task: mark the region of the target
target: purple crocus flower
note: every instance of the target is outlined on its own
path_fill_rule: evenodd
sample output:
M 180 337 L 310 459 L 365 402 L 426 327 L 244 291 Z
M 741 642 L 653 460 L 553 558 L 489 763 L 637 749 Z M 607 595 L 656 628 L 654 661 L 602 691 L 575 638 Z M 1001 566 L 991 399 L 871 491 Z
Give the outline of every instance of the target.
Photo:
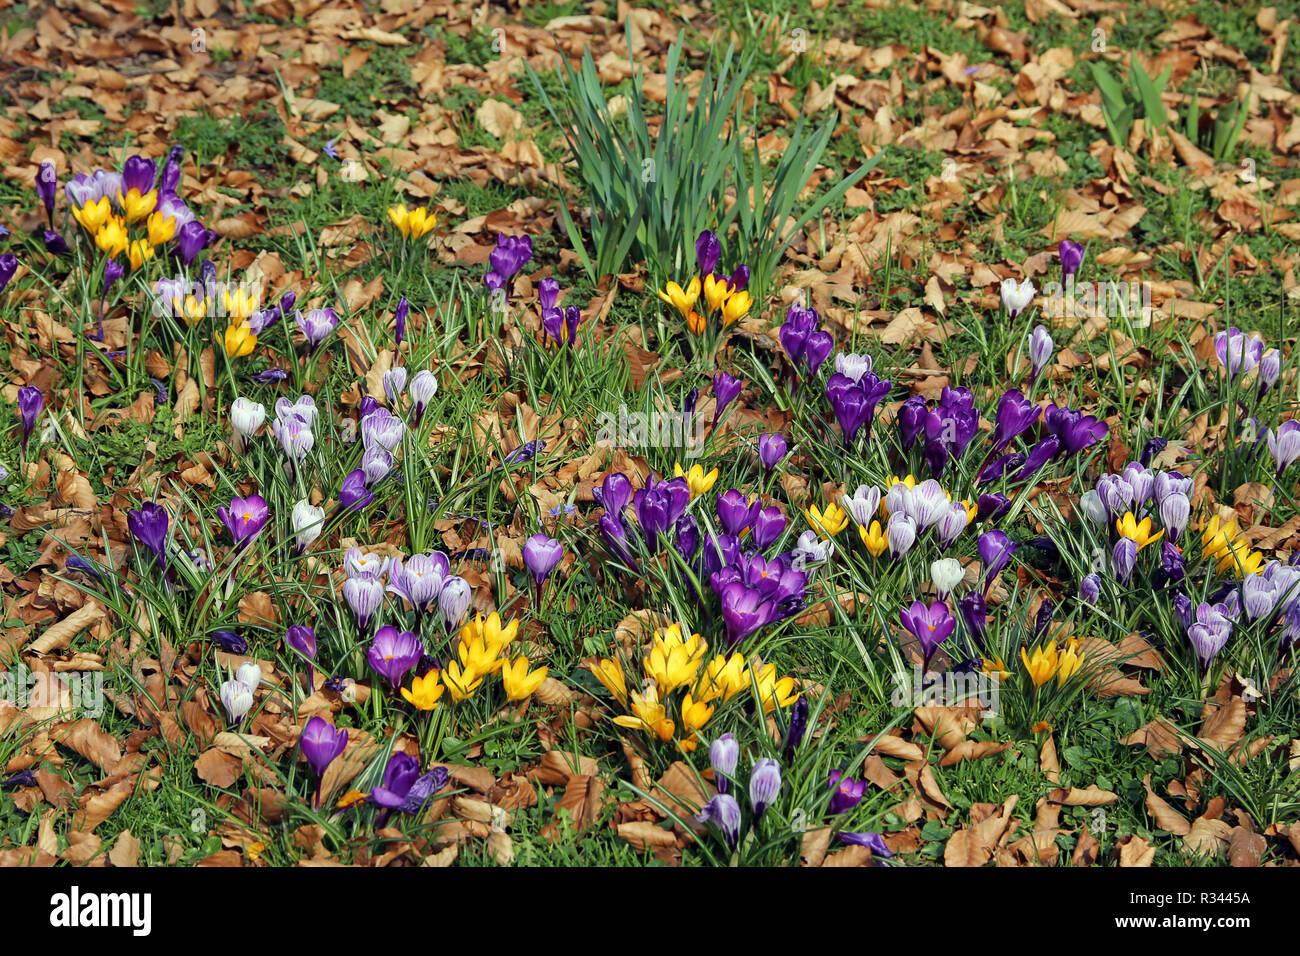
M 616 515 L 606 511 L 599 519 L 598 526 L 604 540 L 612 553 L 626 565 L 632 565 L 635 561 L 631 551 L 626 529 L 621 519 Z
M 774 802 L 781 788 L 781 775 L 780 764 L 776 759 L 765 757 L 755 761 L 751 769 L 750 780 L 750 801 L 756 818 L 761 818 L 766 809 Z
M 1058 247 L 1058 255 L 1061 263 L 1062 283 L 1064 283 L 1079 270 L 1084 256 L 1084 247 L 1080 244 L 1067 239 L 1061 241 Z
M 1131 575 L 1137 559 L 1138 547 L 1136 541 L 1123 536 L 1115 545 L 1112 552 L 1112 565 L 1115 577 L 1120 583 L 1126 583 Z
M 894 855 L 885 842 L 881 834 L 869 831 L 861 832 L 842 832 L 838 835 L 840 840 L 845 844 L 862 846 L 870 850 L 873 857 L 889 858 Z
M 1050 435 L 1034 445 L 1027 454 L 1024 462 L 1016 473 L 1010 480 L 1014 483 L 1026 481 L 1033 477 L 1045 464 L 1059 453 L 1062 441 L 1054 435 Z
M 1065 454 L 1072 455 L 1103 439 L 1108 434 L 1108 426 L 1093 416 L 1062 406 L 1048 405 L 1044 413 L 1045 424 L 1049 432 L 1060 439 Z
M 719 371 L 713 378 L 713 388 L 716 405 L 714 414 L 712 427 L 716 427 L 725 409 L 738 395 L 742 387 L 742 381 L 724 372 Z
M 805 309 L 796 302 L 789 307 L 786 319 L 778 333 L 780 340 L 795 368 L 803 365 L 809 336 L 816 330 L 819 319 L 818 313 L 813 309 Z
M 36 190 L 39 198 L 45 209 L 49 223 L 53 225 L 53 212 L 58 180 L 57 172 L 52 161 L 46 160 L 41 163 L 36 178 Z
M 578 306 L 572 305 L 562 309 L 557 307 L 543 313 L 543 328 L 545 333 L 559 345 L 567 347 L 575 346 L 579 326 L 581 322 L 581 311 Z
M 218 507 L 218 516 L 230 534 L 236 547 L 243 547 L 261 532 L 269 519 L 269 509 L 265 500 L 259 495 L 253 494 L 245 498 L 233 497 L 229 506 Z
M 786 526 L 786 518 L 776 506 L 769 506 L 760 510 L 755 517 L 753 524 L 754 540 L 755 546 L 761 549 L 765 549 L 780 537 Z
M 160 569 L 166 571 L 166 547 L 168 536 L 169 517 L 167 511 L 155 502 L 146 502 L 137 510 L 129 511 L 127 515 L 128 527 L 136 539 L 153 553 Z
M 690 514 L 686 513 L 679 518 L 675 526 L 675 543 L 678 553 L 688 562 L 694 557 L 698 549 L 700 535 L 698 524 Z
M 420 775 L 419 764 L 416 759 L 403 751 L 396 751 L 391 756 L 385 768 L 383 783 L 372 790 L 371 797 L 374 803 L 389 810 L 403 808 L 408 793 Z
M 1282 422 L 1276 430 L 1268 430 L 1266 437 L 1267 445 L 1274 460 L 1276 476 L 1280 479 L 1285 470 L 1300 457 L 1300 420 L 1291 419 Z
M 751 502 L 742 492 L 733 488 L 718 495 L 716 500 L 719 522 L 724 531 L 729 535 L 740 536 L 746 528 L 752 526 L 762 506 L 760 501 L 756 498 Z
M 305 625 L 293 625 L 288 628 L 285 635 L 285 643 L 291 648 L 301 654 L 309 660 L 314 661 L 317 653 L 317 638 L 313 628 Z
M 770 472 L 781 459 L 786 455 L 788 448 L 786 441 L 780 433 L 765 433 L 759 437 L 758 448 L 758 454 L 760 462 L 765 471 Z
M 1089 607 L 1095 607 L 1100 596 L 1101 584 L 1100 576 L 1095 573 L 1090 573 L 1083 578 L 1080 584 L 1078 596 L 1080 602 Z
M 918 437 L 924 433 L 928 412 L 926 402 L 923 396 L 913 395 L 904 401 L 896 413 L 896 419 L 899 432 L 900 443 L 904 451 L 910 450 L 915 443 Z
M 1254 369 L 1262 360 L 1264 343 L 1257 337 L 1248 335 L 1235 327 L 1230 327 L 1227 331 L 1218 333 L 1214 336 L 1214 344 L 1216 355 L 1228 378 L 1233 379 Z
M 29 385 L 18 389 L 18 405 L 23 428 L 22 453 L 26 454 L 29 438 L 33 431 L 37 419 L 44 405 L 43 393 L 37 387 Z
M 597 488 L 593 488 L 593 496 L 599 505 L 605 508 L 606 512 L 616 517 L 621 515 L 633 497 L 633 491 L 631 483 L 627 476 L 620 472 L 611 472 L 604 477 L 601 485 Z
M 935 601 L 928 607 L 919 600 L 900 612 L 900 623 L 908 631 L 920 642 L 923 656 L 923 670 L 927 670 L 934 653 L 953 631 L 956 623 L 947 604 L 942 601 Z
M 766 600 L 758 590 L 752 589 L 739 580 L 725 586 L 719 594 L 722 612 L 727 631 L 729 649 L 775 618 L 776 608 L 772 601 Z
M 829 806 L 829 812 L 833 815 L 847 812 L 853 808 L 862 800 L 866 790 L 866 780 L 855 780 L 843 774 L 839 770 L 830 772 L 829 788 L 833 791 Z
M 401 684 L 405 676 L 419 661 L 424 651 L 422 643 L 414 633 L 409 631 L 399 631 L 395 626 L 386 625 L 378 629 L 367 655 L 368 661 L 373 669 L 382 676 L 395 688 Z
M 154 160 L 135 154 L 127 159 L 122 169 L 120 191 L 124 196 L 135 190 L 142 197 L 154 189 L 157 173 L 157 166 Z
M 720 793 L 710 799 L 696 818 L 700 823 L 713 823 L 722 833 L 728 845 L 734 849 L 738 841 L 742 815 L 740 804 L 732 795 Z
M 54 230 L 46 228 L 42 232 L 42 239 L 44 247 L 51 255 L 60 256 L 69 254 L 71 250 L 66 241 L 61 234 Z
M 747 289 L 750 278 L 750 268 L 743 264 L 738 266 L 728 281 L 728 289 L 733 292 L 743 291 Z
M 791 709 L 790 718 L 783 755 L 787 762 L 793 760 L 794 752 L 801 744 L 807 729 L 809 717 L 809 705 L 806 695 L 801 695 Z
M 409 305 L 406 297 L 402 295 L 395 310 L 394 321 L 395 350 L 399 351 L 405 336 L 407 320 L 409 313 Z
M 298 310 L 295 314 L 295 320 L 298 328 L 306 339 L 310 352 L 315 350 L 330 334 L 338 324 L 338 319 L 334 309 L 328 308 L 309 310 L 306 314 Z
M 167 193 L 174 193 L 180 188 L 182 172 L 181 159 L 183 155 L 183 147 L 176 143 L 169 149 L 167 158 L 157 184 L 160 194 Z
M 316 794 L 319 799 L 320 781 L 330 764 L 345 751 L 348 740 L 348 731 L 339 729 L 319 716 L 313 716 L 304 726 L 299 738 L 300 750 L 310 766 L 316 778 Z
M 1231 634 L 1231 626 L 1223 627 L 1214 627 L 1199 622 L 1191 625 L 1186 632 L 1201 665 L 1202 676 L 1208 672 L 1209 668 L 1214 659 L 1226 644 Z
M 531 574 L 535 583 L 540 586 L 541 584 L 562 558 L 564 553 L 562 545 L 556 540 L 543 533 L 538 533 L 528 538 L 522 549 L 524 562 Z
M 351 472 L 343 479 L 338 496 L 339 506 L 342 511 L 360 510 L 366 507 L 374 501 L 374 494 L 367 488 L 366 479 L 366 473 L 363 469 L 359 468 Z
M 673 529 L 678 519 L 684 512 L 690 500 L 689 484 L 684 477 L 658 481 L 652 476 L 647 485 L 633 494 L 633 505 L 647 545 L 655 553 L 658 549 L 658 538 Z
M 987 592 L 993 580 L 1007 565 L 1015 550 L 1015 544 L 1004 531 L 994 529 L 979 535 L 977 546 L 981 561 L 984 566 L 985 580 L 984 592 Z
M 508 282 L 533 256 L 531 237 L 527 235 L 518 237 L 499 234 L 496 245 L 489 257 L 490 270 L 485 277 L 485 284 L 492 290 L 505 289 Z
M 958 601 L 958 607 L 967 633 L 974 643 L 976 648 L 983 652 L 987 639 L 987 616 L 986 603 L 982 594 L 977 591 L 970 591 Z
M 248 646 L 246 639 L 236 631 L 222 629 L 210 631 L 207 635 L 210 641 L 218 646 L 224 651 L 231 654 L 240 655 L 247 654 Z
M 176 248 L 184 264 L 188 266 L 193 263 L 199 254 L 216 238 L 216 234 L 212 233 L 196 220 L 192 220 L 179 227 L 175 236 Z
M 1054 348 L 1054 343 L 1046 327 L 1040 324 L 1035 327 L 1031 335 L 1029 349 L 1031 364 L 1030 381 L 1036 381 L 1051 358 Z
M 706 276 L 714 272 L 720 255 L 720 242 L 717 236 L 711 231 L 706 229 L 700 233 L 695 244 L 697 267 L 701 276 Z
M 16 272 L 18 265 L 17 257 L 13 253 L 7 252 L 0 255 L 0 292 L 6 287 L 13 277 Z
M 714 783 L 719 793 L 726 793 L 731 779 L 735 772 L 739 760 L 740 746 L 733 734 L 725 733 L 711 744 L 709 751 L 709 758 L 714 777 Z
M 1281 373 L 1281 355 L 1278 349 L 1270 349 L 1263 354 L 1259 365 L 1258 376 L 1258 390 L 1257 397 L 1262 399 L 1279 380 Z
M 1010 510 L 1012 502 L 1008 496 L 1002 493 L 982 494 L 978 497 L 976 519 L 980 521 L 995 521 Z

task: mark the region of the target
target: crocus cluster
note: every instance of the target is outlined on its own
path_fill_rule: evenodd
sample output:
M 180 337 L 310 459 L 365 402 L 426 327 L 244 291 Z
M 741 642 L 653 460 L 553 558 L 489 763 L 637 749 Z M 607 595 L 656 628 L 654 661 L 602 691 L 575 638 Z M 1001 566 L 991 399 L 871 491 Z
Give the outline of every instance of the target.
M 891 391 L 891 381 L 879 379 L 873 370 L 871 357 L 854 353 L 840 353 L 835 358 L 835 371 L 827 380 L 826 395 L 834 415 L 842 431 L 845 448 L 851 446 L 865 425 L 869 433 L 877 406 Z M 808 360 L 808 346 L 804 345 L 804 358 Z M 815 369 L 809 364 L 809 371 L 815 373 Z
M 911 474 L 902 479 L 892 478 L 884 496 L 877 486 L 860 485 L 852 494 L 844 494 L 839 501 L 843 511 L 857 526 L 859 536 L 868 553 L 876 559 L 887 551 L 892 559 L 897 560 L 910 552 L 925 533 L 931 530 L 941 550 L 953 544 L 976 516 L 977 508 L 966 501 L 954 501 L 937 480 L 931 478 L 919 483 Z
M 742 828 L 743 811 L 740 802 L 729 792 L 735 779 L 740 755 L 740 747 L 733 735 L 728 733 L 715 740 L 709 748 L 709 759 L 718 793 L 707 802 L 695 819 L 702 823 L 712 823 L 718 828 L 730 848 L 734 850 L 737 846 Z M 748 785 L 749 802 L 752 814 L 752 825 L 757 825 L 780 794 L 782 783 L 781 764 L 774 757 L 756 758 L 751 764 Z
M 661 299 L 678 310 L 690 331 L 696 335 L 703 335 L 709 326 L 709 318 L 716 316 L 723 329 L 748 314 L 754 302 L 748 288 L 750 274 L 748 267 L 741 265 L 729 277 L 716 271 L 721 252 L 720 240 L 711 230 L 704 230 L 697 238 L 695 246 L 698 273 L 684 286 L 671 281 L 658 294 Z M 698 307 L 702 295 L 705 306 L 701 311 Z
M 757 701 L 765 713 L 792 705 L 799 697 L 793 677 L 777 677 L 773 663 L 747 663 L 742 653 L 731 651 L 708 658 L 708 645 L 698 633 L 685 638 L 682 626 L 675 624 L 654 631 L 649 650 L 641 660 L 642 690 L 629 689 L 623 664 L 616 658 L 603 659 L 587 666 L 626 712 L 614 718 L 615 724 L 644 732 L 653 739 L 669 742 L 681 731 L 675 745 L 684 752 L 694 751 L 700 739 L 699 732 L 712 716 L 717 705 L 757 686 Z
M 543 331 L 561 347 L 572 347 L 576 345 L 578 329 L 582 316 L 578 306 L 572 305 L 561 308 L 558 304 L 560 290 L 558 281 L 549 276 L 539 280 L 538 289 Z
M 391 222 L 397 227 L 404 239 L 411 240 L 418 240 L 433 229 L 437 223 L 437 215 L 430 213 L 427 205 L 410 209 L 403 203 L 388 208 L 388 216 Z
M 923 396 L 916 395 L 908 398 L 898 410 L 897 417 L 900 444 L 905 452 L 910 450 L 918 440 L 923 440 L 923 454 L 933 477 L 941 479 L 946 463 L 951 459 L 961 459 L 978 429 L 980 415 L 975 407 L 972 393 L 964 387 L 945 387 L 935 408 L 931 409 Z
M 181 147 L 173 146 L 160 172 L 156 161 L 138 154 L 128 157 L 120 173 L 98 169 L 89 174 L 78 174 L 64 184 L 64 193 L 72 215 L 101 252 L 113 260 L 124 252 L 133 270 L 140 268 L 161 250 L 175 255 L 188 266 L 217 236 L 202 225 L 177 193 L 181 180 Z M 37 189 L 53 231 L 57 177 L 52 166 L 44 164 L 37 178 Z M 46 236 L 46 246 L 55 252 L 67 247 L 65 241 L 56 233 Z
M 285 455 L 291 474 L 296 474 L 315 444 L 314 429 L 318 412 L 313 398 L 309 395 L 302 395 L 295 402 L 285 398 L 278 399 L 275 405 L 275 416 L 271 426 L 272 433 Z M 241 411 L 245 426 L 253 425 L 244 437 L 250 438 L 265 416 L 265 410 L 259 405 L 254 408 L 245 406 Z M 235 410 L 232 406 L 232 421 L 237 431 L 243 431 L 235 420 Z
M 518 633 L 518 620 L 504 626 L 495 612 L 485 619 L 480 615 L 461 628 L 456 656 L 441 672 L 441 679 L 453 701 L 459 703 L 473 696 L 490 675 L 499 675 L 507 700 L 514 702 L 526 701 L 546 679 L 548 669 L 544 666 L 531 671 L 529 659 L 521 653 L 512 660 L 508 650 Z M 424 680 L 432 678 L 432 672 Z
M 508 282 L 532 259 L 533 253 L 531 237 L 527 235 L 519 236 L 509 236 L 499 233 L 496 245 L 489 256 L 489 269 L 484 278 L 485 286 L 493 293 L 501 292 L 508 295 Z
M 799 301 L 789 307 L 785 320 L 777 333 L 791 364 L 791 376 L 807 379 L 815 376 L 834 348 L 834 338 L 832 334 L 819 328 L 820 316 L 814 308 L 805 308 Z
M 418 631 L 427 616 L 436 609 L 449 634 L 462 624 L 472 599 L 472 591 L 464 579 L 450 573 L 449 559 L 444 553 L 415 554 L 405 560 L 400 557 L 387 558 L 352 547 L 345 553 L 343 595 L 353 613 L 359 632 L 366 633 L 382 606 L 387 592 L 396 595 L 414 610 Z

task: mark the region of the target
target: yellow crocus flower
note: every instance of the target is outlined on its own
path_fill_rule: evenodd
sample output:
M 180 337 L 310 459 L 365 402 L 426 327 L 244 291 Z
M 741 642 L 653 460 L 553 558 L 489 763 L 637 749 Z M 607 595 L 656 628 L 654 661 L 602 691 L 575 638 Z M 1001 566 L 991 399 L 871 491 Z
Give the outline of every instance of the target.
M 982 671 L 986 676 L 995 677 L 1000 681 L 1004 681 L 1010 678 L 1010 674 L 1000 656 L 990 660 L 985 658 L 983 661 Z
M 225 313 L 232 325 L 243 322 L 259 310 L 260 306 L 258 298 L 241 284 L 233 292 L 226 290 L 223 297 Z
M 133 223 L 147 216 L 154 211 L 157 203 L 157 190 L 152 190 L 143 194 L 133 187 L 124 196 L 119 189 L 117 196 L 120 207 L 125 211 L 127 221 Z
M 787 676 L 777 679 L 775 665 L 767 662 L 753 676 L 758 689 L 758 697 L 765 713 L 770 713 L 777 707 L 785 708 L 794 703 L 800 695 L 795 688 L 794 677 Z
M 499 655 L 502 648 L 487 641 L 482 634 L 467 640 L 462 639 L 458 646 L 459 660 L 464 668 L 485 675 L 496 673 L 504 666 L 505 660 Z
M 453 700 L 458 703 L 470 698 L 482 683 L 483 675 L 473 670 L 462 670 L 459 663 L 453 660 L 449 662 L 447 666 L 442 673 L 442 679 Z
M 1119 535 L 1133 540 L 1137 543 L 1139 550 L 1161 539 L 1165 533 L 1163 529 L 1152 536 L 1152 519 L 1148 516 L 1139 523 L 1136 519 L 1134 513 L 1130 511 L 1116 521 L 1116 528 Z
M 819 510 L 816 505 L 811 505 L 805 515 L 810 525 L 818 534 L 823 539 L 836 535 L 846 527 L 848 522 L 848 515 L 836 502 L 829 502 L 824 510 Z
M 733 324 L 748 313 L 753 303 L 752 297 L 748 291 L 744 290 L 731 294 L 722 305 L 722 317 L 724 327 Z
M 98 200 L 88 202 L 80 209 L 73 209 L 73 215 L 86 231 L 93 236 L 107 223 L 112 216 L 112 206 L 108 197 L 102 197 Z
M 888 547 L 888 539 L 879 522 L 872 520 L 869 530 L 866 526 L 858 525 L 858 531 L 859 535 L 870 554 L 874 557 L 879 557 Z
M 676 307 L 684 319 L 689 319 L 699 298 L 701 290 L 701 285 L 699 277 L 693 277 L 685 289 L 674 282 L 668 282 L 666 290 L 658 292 L 659 297 L 665 302 Z
M 693 656 L 687 644 L 661 644 L 654 646 L 643 662 L 645 674 L 654 680 L 660 692 L 665 696 L 680 687 L 688 685 L 695 680 L 701 661 L 698 656 Z
M 419 207 L 408 211 L 404 203 L 389 208 L 388 213 L 390 219 L 398 228 L 405 238 L 418 239 L 422 237 L 434 228 L 437 222 L 436 214 L 430 214 L 427 206 Z
M 622 706 L 627 707 L 627 691 L 624 673 L 621 664 L 615 659 L 601 659 L 595 664 L 589 664 L 588 668 L 602 684 L 619 702 Z
M 499 614 L 494 612 L 485 619 L 479 614 L 460 629 L 459 636 L 462 644 L 477 638 L 482 640 L 494 650 L 494 656 L 500 654 L 517 636 L 519 623 L 516 619 L 503 627 Z
M 729 657 L 719 654 L 708 663 L 695 688 L 694 695 L 696 699 L 707 702 L 720 698 L 725 702 L 741 691 L 750 686 L 750 679 L 744 658 L 738 651 Z
M 1053 677 L 1057 670 L 1059 662 L 1058 651 L 1054 642 L 1049 642 L 1045 646 L 1035 647 L 1032 657 L 1028 655 L 1022 645 L 1020 652 L 1022 661 L 1035 687 L 1039 688 Z
M 154 245 L 161 245 L 175 237 L 176 230 L 176 217 L 165 218 L 162 212 L 156 211 L 148 216 L 147 225 L 149 242 Z
M 1231 570 L 1236 578 L 1243 579 L 1247 574 L 1259 573 L 1264 563 L 1264 555 L 1260 552 L 1250 550 L 1249 545 L 1239 538 L 1230 542 L 1222 552 L 1216 566 L 1217 573 L 1224 574 Z
M 666 742 L 672 738 L 676 723 L 666 716 L 666 711 L 652 688 L 644 695 L 633 692 L 631 696 L 630 705 L 633 715 L 620 715 L 612 720 L 616 725 L 641 730 L 656 736 L 662 741 Z
M 513 662 L 505 665 L 502 669 L 502 684 L 510 701 L 522 701 L 531 696 L 546 678 L 549 669 L 544 666 L 530 673 L 528 672 L 529 662 L 527 656 L 519 655 Z
M 1202 548 L 1203 554 L 1209 557 L 1219 557 L 1227 551 L 1230 544 L 1238 536 L 1238 524 L 1235 518 L 1222 526 L 1219 517 L 1215 514 L 1207 523 L 1202 533 Z
M 440 673 L 436 670 L 430 670 L 425 676 L 413 678 L 411 689 L 401 688 L 401 695 L 417 709 L 426 711 L 433 710 L 445 690 L 440 681 Z
M 711 273 L 704 278 L 703 287 L 704 298 L 711 310 L 716 311 L 723 305 L 730 295 L 727 279 Z
M 98 230 L 95 234 L 95 240 L 97 247 L 111 258 L 117 256 L 126 250 L 130 242 L 124 223 L 120 218 L 115 216 L 109 218 Z
M 704 726 L 714 713 L 715 707 L 707 702 L 694 700 L 689 692 L 683 698 L 680 708 L 684 733 L 689 736 L 693 736 Z
M 227 355 L 232 359 L 244 357 L 251 354 L 257 343 L 257 336 L 252 334 L 250 327 L 245 324 L 241 323 L 228 326 L 224 336 L 224 344 Z
M 128 258 L 133 271 L 140 269 L 146 260 L 154 257 L 154 249 L 147 239 L 140 238 L 130 243 L 127 250 Z
M 706 474 L 701 465 L 697 464 L 692 465 L 689 470 L 684 471 L 680 463 L 675 463 L 674 470 L 674 477 L 680 477 L 685 476 L 693 499 L 709 491 L 713 486 L 719 476 L 718 468 L 714 468 Z
M 1080 670 L 1086 656 L 1078 651 L 1081 643 L 1076 639 L 1071 639 L 1067 644 L 1066 649 L 1060 653 L 1057 675 L 1058 686 L 1063 686 L 1067 680 Z

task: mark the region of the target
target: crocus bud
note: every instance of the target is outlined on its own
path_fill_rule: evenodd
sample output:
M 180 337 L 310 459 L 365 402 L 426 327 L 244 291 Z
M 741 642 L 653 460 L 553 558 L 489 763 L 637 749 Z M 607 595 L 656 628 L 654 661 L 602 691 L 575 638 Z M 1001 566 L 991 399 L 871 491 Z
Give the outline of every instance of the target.
M 400 298 L 395 314 L 394 321 L 395 349 L 399 350 L 405 335 L 407 319 L 409 312 L 409 305 L 405 296 Z
M 785 455 L 787 451 L 787 444 L 783 436 L 778 433 L 766 433 L 760 436 L 758 444 L 758 451 L 759 459 L 765 471 L 770 472 Z
M 1277 382 L 1281 373 L 1281 355 L 1277 349 L 1270 349 L 1263 354 L 1258 370 L 1258 380 L 1259 386 L 1258 395 L 1261 399 Z
M 710 763 L 714 773 L 714 781 L 719 793 L 726 793 L 731 779 L 738 764 L 740 749 L 738 742 L 732 733 L 725 733 L 711 744 L 709 752 Z
M 1100 595 L 1101 580 L 1098 574 L 1090 573 L 1083 578 L 1080 584 L 1078 597 L 1080 602 L 1090 607 L 1095 607 Z
M 34 386 L 28 385 L 18 389 L 18 405 L 23 429 L 22 450 L 25 455 L 30 436 L 33 431 L 36 420 L 39 416 L 44 404 L 44 397 L 40 389 Z
M 969 522 L 969 513 L 964 505 L 955 502 L 943 511 L 936 526 L 940 545 L 945 548 L 952 544 L 966 528 Z
M 262 669 L 257 663 L 249 661 L 240 665 L 236 672 L 235 679 L 245 685 L 251 692 L 255 692 L 262 682 Z
M 1001 285 L 1000 292 L 1003 305 L 1008 315 L 1012 319 L 1016 318 L 1030 303 L 1034 297 L 1036 290 L 1032 280 L 1024 279 L 1018 284 L 1014 278 L 1006 278 Z
M 301 499 L 294 506 L 291 513 L 291 522 L 299 555 L 304 553 L 307 549 L 321 534 L 324 528 L 325 518 L 325 513 L 322 508 L 311 505 L 307 499 Z
M 404 366 L 398 366 L 387 371 L 382 376 L 383 390 L 390 406 L 396 405 L 406 387 L 408 373 Z
M 1120 583 L 1126 583 L 1131 575 L 1136 561 L 1138 550 L 1137 544 L 1134 540 L 1125 537 L 1120 539 L 1115 546 L 1112 553 L 1112 563 L 1115 576 Z
M 1051 621 L 1054 614 L 1054 603 L 1049 599 L 1045 599 L 1040 606 L 1035 618 L 1033 630 L 1034 641 L 1037 642 L 1043 635 L 1046 631 Z
M 1080 509 L 1097 527 L 1104 527 L 1108 524 L 1109 516 L 1107 509 L 1097 489 L 1090 489 L 1080 496 L 1079 503 Z
M 784 752 L 785 759 L 789 761 L 793 759 L 794 752 L 801 744 L 807 729 L 809 713 L 809 705 L 806 695 L 801 695 L 791 709 L 790 720 Z
M 523 559 L 536 584 L 540 585 L 563 557 L 563 547 L 558 541 L 540 533 L 530 537 L 523 546 Z
M 46 211 L 48 220 L 53 223 L 53 212 L 58 180 L 56 169 L 51 161 L 47 160 L 41 163 L 36 178 L 36 187 L 38 196 Z
M 293 625 L 286 630 L 285 643 L 291 648 L 310 660 L 315 660 L 317 649 L 317 639 L 313 628 L 305 625 Z
M 243 681 L 236 679 L 223 683 L 220 689 L 220 698 L 233 724 L 238 724 L 254 705 L 253 693 Z
M 958 608 L 968 634 L 974 642 L 977 648 L 983 649 L 987 636 L 987 614 L 986 603 L 981 593 L 977 590 L 969 592 L 958 601 Z
M 1166 495 L 1159 505 L 1160 516 L 1170 538 L 1176 542 L 1181 536 L 1187 525 L 1190 514 L 1190 502 L 1187 496 L 1180 492 L 1174 492 Z
M 1067 239 L 1061 242 L 1058 247 L 1058 253 L 1061 265 L 1062 281 L 1067 280 L 1079 270 L 1084 254 L 1084 247 L 1080 244 Z
M 243 397 L 238 397 L 232 403 L 230 409 L 230 416 L 232 428 L 244 442 L 250 441 L 266 419 L 267 412 L 264 405 Z
M 896 560 L 909 552 L 915 541 L 917 533 L 916 522 L 910 517 L 900 512 L 892 513 L 887 523 L 886 535 L 889 546 L 891 557 Z
M 944 601 L 964 578 L 964 570 L 958 560 L 954 558 L 946 558 L 932 562 L 931 569 L 932 578 L 938 598 Z
M 448 633 L 458 628 L 464 619 L 472 599 L 472 591 L 467 581 L 459 576 L 450 576 L 444 582 L 439 597 L 439 612 Z
M 415 421 L 417 425 L 437 391 L 437 379 L 429 369 L 422 369 L 414 374 L 410 383 L 409 394 L 415 408 Z
M 756 817 L 761 817 L 766 809 L 773 803 L 779 793 L 781 785 L 780 763 L 773 758 L 761 758 L 752 765 L 750 780 L 750 800 Z
M 1031 335 L 1029 349 L 1031 364 L 1031 379 L 1036 380 L 1051 358 L 1054 348 L 1054 342 L 1044 325 L 1037 325 Z
M 374 578 L 354 577 L 348 579 L 342 587 L 343 596 L 353 611 L 358 628 L 363 632 L 367 630 L 370 622 L 382 603 L 385 592 L 384 583 Z
M 734 849 L 738 841 L 742 815 L 740 804 L 730 795 L 720 793 L 709 800 L 702 812 L 695 818 L 700 822 L 712 822 L 719 828 L 730 847 Z

